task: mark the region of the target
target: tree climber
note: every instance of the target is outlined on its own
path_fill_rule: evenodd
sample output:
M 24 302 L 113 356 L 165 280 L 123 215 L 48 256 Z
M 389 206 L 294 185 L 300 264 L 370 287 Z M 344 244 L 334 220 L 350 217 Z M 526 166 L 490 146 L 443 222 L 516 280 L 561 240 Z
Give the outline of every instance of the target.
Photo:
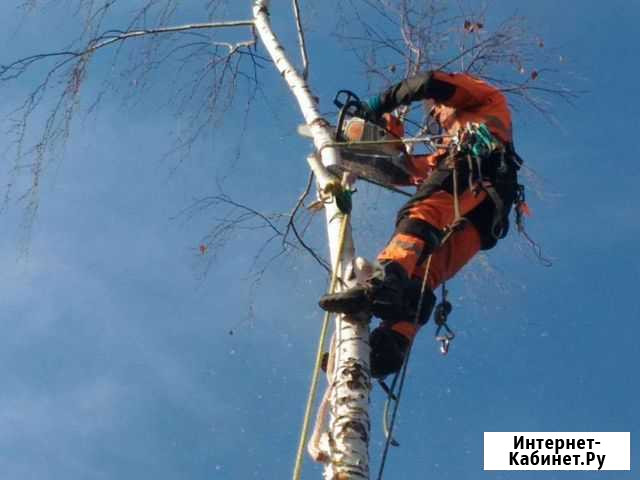
M 517 172 L 521 163 L 513 147 L 511 116 L 506 97 L 495 87 L 469 74 L 432 71 L 405 80 L 361 104 L 361 110 L 370 121 L 379 121 L 384 114 L 415 101 L 424 100 L 426 109 L 445 134 L 460 137 L 471 124 L 484 124 L 497 148 L 482 155 L 450 154 L 451 138 L 446 139 L 442 148 L 429 155 L 405 157 L 405 167 L 418 191 L 398 212 L 394 235 L 377 257 L 381 269 L 370 281 L 338 293 L 325 295 L 320 300 L 320 307 L 327 311 L 348 314 L 367 312 L 381 319 L 381 324 L 371 332 L 371 376 L 382 377 L 400 370 L 408 348 L 421 326 L 428 321 L 435 303 L 434 289 L 457 273 L 478 251 L 491 249 L 507 234 L 509 213 L 518 193 Z M 419 306 L 421 287 L 429 262 L 426 290 Z M 455 202 L 461 218 L 456 218 Z M 444 235 L 453 228 L 449 237 Z

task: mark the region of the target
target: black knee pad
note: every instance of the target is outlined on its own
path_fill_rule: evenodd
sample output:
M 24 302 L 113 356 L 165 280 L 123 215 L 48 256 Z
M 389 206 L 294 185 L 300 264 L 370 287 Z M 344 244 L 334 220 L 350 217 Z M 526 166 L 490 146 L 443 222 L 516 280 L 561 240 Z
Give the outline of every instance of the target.
M 398 220 L 396 227 L 395 234 L 399 233 L 409 235 L 423 240 L 425 244 L 425 248 L 430 253 L 440 245 L 443 237 L 443 232 L 438 228 L 423 220 L 413 218 L 405 216 Z

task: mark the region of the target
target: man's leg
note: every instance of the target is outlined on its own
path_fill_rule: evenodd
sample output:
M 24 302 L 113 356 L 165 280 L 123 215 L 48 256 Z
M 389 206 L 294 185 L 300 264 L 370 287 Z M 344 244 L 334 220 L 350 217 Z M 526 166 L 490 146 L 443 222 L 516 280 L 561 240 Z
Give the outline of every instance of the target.
M 319 303 L 322 308 L 330 312 L 349 314 L 366 311 L 385 320 L 394 321 L 401 317 L 407 317 L 410 312 L 415 311 L 417 304 L 411 304 L 411 300 L 418 301 L 415 293 L 416 282 L 410 280 L 415 277 L 414 273 L 439 246 L 444 234 L 444 230 L 455 221 L 454 197 L 443 190 L 436 190 L 425 195 L 423 188 L 403 208 L 394 235 L 385 249 L 379 254 L 378 259 L 382 267 L 382 275 L 374 278 L 366 285 L 360 285 L 344 291 L 323 296 Z M 486 196 L 483 191 L 476 195 L 468 190 L 459 196 L 460 214 L 463 216 L 482 202 Z
M 476 228 L 468 222 L 461 229 L 453 233 L 446 242 L 433 253 L 430 262 L 425 295 L 433 296 L 432 291 L 444 282 L 450 279 L 481 250 L 481 238 Z M 403 336 L 410 342 L 414 339 L 421 326 L 425 324 L 429 317 L 423 318 L 431 312 L 421 314 L 416 323 L 416 318 L 408 318 L 393 322 L 383 322 L 379 328 L 389 329 Z M 417 284 L 421 284 L 426 272 L 426 260 L 413 270 L 413 281 Z
M 417 303 L 429 256 L 431 255 L 428 274 L 419 314 L 401 319 L 384 319 L 380 326 L 371 332 L 371 370 L 374 377 L 382 377 L 398 371 L 402 364 L 407 350 L 420 329 L 428 320 L 435 303 L 434 289 L 447 280 L 453 277 L 481 248 L 481 238 L 476 228 L 469 223 L 463 224 L 462 229 L 455 231 L 442 246 L 434 240 L 429 227 L 436 224 L 442 229 L 453 222 L 455 214 L 452 205 L 452 197 L 445 192 L 439 193 L 407 209 L 409 216 L 400 220 L 395 234 L 387 246 L 378 256 L 378 261 L 383 264 L 395 263 L 401 265 L 411 278 L 413 286 L 413 295 Z M 466 214 L 484 200 L 483 196 L 475 196 L 470 192 L 460 198 L 461 215 Z
M 383 275 L 373 279 L 367 285 L 360 285 L 339 293 L 324 295 L 319 302 L 321 308 L 332 312 L 349 314 L 366 311 L 384 320 L 381 326 L 374 330 L 371 337 L 372 355 L 371 365 L 373 376 L 382 376 L 396 371 L 402 363 L 406 351 L 421 325 L 427 322 L 435 303 L 435 297 L 432 290 L 443 281 L 452 276 L 480 249 L 479 236 L 475 228 L 469 226 L 451 236 L 444 246 L 440 248 L 445 229 L 455 221 L 454 197 L 450 193 L 426 184 L 401 210 L 395 233 L 389 243 L 378 256 Z M 487 197 L 483 191 L 476 195 L 467 190 L 457 198 L 462 217 L 477 206 Z M 426 260 L 433 253 L 427 287 L 424 293 L 420 295 Z

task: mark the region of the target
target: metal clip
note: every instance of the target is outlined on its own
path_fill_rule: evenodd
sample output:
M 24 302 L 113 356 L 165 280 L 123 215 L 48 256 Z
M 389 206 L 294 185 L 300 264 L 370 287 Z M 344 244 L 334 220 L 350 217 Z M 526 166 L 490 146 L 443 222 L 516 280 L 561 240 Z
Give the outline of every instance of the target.
M 434 314 L 434 320 L 437 326 L 435 337 L 436 341 L 440 342 L 440 351 L 442 355 L 446 355 L 448 353 L 451 341 L 455 338 L 455 333 L 451 330 L 447 324 L 448 315 L 452 312 L 452 305 L 446 298 L 448 293 L 443 283 L 442 292 L 442 301 L 436 306 Z M 440 333 L 444 327 L 444 334 Z
M 440 351 L 442 355 L 447 355 L 450 345 L 451 341 L 455 338 L 455 333 L 450 329 L 445 322 L 437 327 L 435 335 L 435 339 L 440 342 Z M 447 331 L 442 335 L 438 335 L 443 327 Z

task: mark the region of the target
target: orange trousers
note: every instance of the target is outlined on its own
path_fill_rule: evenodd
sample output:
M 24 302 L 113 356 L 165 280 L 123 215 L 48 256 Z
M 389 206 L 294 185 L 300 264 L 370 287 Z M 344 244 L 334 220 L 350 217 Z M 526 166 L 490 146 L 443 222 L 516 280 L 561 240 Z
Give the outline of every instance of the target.
M 456 274 L 481 248 L 481 238 L 476 228 L 466 221 L 461 228 L 453 233 L 445 242 L 434 250 L 435 245 L 426 245 L 426 240 L 410 233 L 396 232 L 387 245 L 378 256 L 378 261 L 383 262 L 394 261 L 403 266 L 410 278 L 424 279 L 428 255 L 424 254 L 433 251 L 426 284 L 433 290 Z M 454 196 L 443 190 L 438 190 L 426 198 L 411 204 L 408 210 L 408 218 L 427 223 L 441 232 L 455 221 Z M 464 216 L 485 200 L 487 195 L 483 190 L 475 194 L 467 188 L 459 197 L 460 216 Z M 414 338 L 419 328 L 412 320 L 395 322 L 391 328 L 410 339 Z

